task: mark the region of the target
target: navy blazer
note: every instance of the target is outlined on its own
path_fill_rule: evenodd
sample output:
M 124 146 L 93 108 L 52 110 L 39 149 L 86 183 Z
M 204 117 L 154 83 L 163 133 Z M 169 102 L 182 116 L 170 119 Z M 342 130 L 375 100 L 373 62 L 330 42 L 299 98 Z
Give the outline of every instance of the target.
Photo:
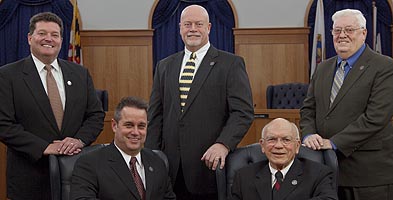
M 74 168 L 71 187 L 71 200 L 91 200 L 95 199 L 106 200 L 141 200 L 139 194 L 129 168 L 127 164 L 119 151 L 112 142 L 110 145 L 82 156 L 77 161 Z M 150 149 L 145 148 L 141 150 L 141 159 L 145 169 L 146 195 L 146 200 L 159 200 L 176 199 L 176 197 L 172 190 L 172 188 L 167 170 L 164 161 Z

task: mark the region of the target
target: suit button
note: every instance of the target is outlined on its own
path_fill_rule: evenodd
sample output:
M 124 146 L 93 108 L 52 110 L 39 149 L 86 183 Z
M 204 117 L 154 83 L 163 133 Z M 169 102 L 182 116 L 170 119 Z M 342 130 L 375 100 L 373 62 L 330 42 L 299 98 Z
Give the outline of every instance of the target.
M 184 123 L 179 123 L 179 127 L 184 127 Z
M 331 118 L 329 117 L 324 118 L 327 120 L 328 120 Z

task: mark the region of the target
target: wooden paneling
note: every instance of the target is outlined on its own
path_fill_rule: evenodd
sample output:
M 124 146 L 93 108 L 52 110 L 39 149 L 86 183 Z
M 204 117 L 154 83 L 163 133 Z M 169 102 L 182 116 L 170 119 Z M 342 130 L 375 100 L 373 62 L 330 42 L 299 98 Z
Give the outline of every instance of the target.
M 83 63 L 89 70 L 92 76 L 96 88 L 108 90 L 109 101 L 108 110 L 104 123 L 104 130 L 96 141 L 98 143 L 107 143 L 112 141 L 113 135 L 111 128 L 110 121 L 113 116 L 113 112 L 115 107 L 122 97 L 127 96 L 138 96 L 148 101 L 150 94 L 152 83 L 152 51 L 152 44 L 153 30 L 129 30 L 125 31 L 81 31 L 81 39 L 83 51 Z
M 243 139 L 239 144 L 238 147 L 243 146 L 257 142 L 258 142 L 261 137 L 261 132 L 263 127 L 268 123 L 274 119 L 279 117 L 284 118 L 294 123 L 299 127 L 299 122 L 300 118 L 299 109 L 255 109 L 255 118 L 250 128 Z
M 266 87 L 271 84 L 275 84 L 291 82 L 299 82 L 308 83 L 309 70 L 308 51 L 308 40 L 309 28 L 271 28 L 267 29 L 234 29 L 235 41 L 235 53 L 241 56 L 245 59 L 247 70 L 250 80 L 252 90 L 255 109 L 261 109 L 266 108 Z

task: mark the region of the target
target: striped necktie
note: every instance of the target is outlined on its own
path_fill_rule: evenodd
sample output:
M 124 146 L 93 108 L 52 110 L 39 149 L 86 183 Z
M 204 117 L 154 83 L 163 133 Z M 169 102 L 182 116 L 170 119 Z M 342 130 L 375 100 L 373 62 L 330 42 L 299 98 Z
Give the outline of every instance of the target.
M 52 73 L 52 66 L 50 65 L 45 65 L 45 68 L 47 72 L 46 78 L 47 86 L 47 91 L 52 110 L 56 120 L 58 127 L 59 131 L 61 128 L 64 113 L 62 104 L 59 91 L 55 80 Z
M 330 103 L 330 107 L 333 103 L 333 102 L 337 95 L 343 83 L 344 79 L 345 70 L 345 66 L 347 62 L 344 60 L 342 61 L 341 61 L 340 65 L 335 74 L 335 75 L 331 90 Z
M 278 192 L 280 189 L 283 183 L 283 175 L 281 171 L 278 171 L 275 173 L 276 181 L 273 187 L 272 194 L 272 199 L 274 200 L 279 199 L 278 196 Z
M 141 177 L 140 177 L 138 172 L 136 168 L 136 163 L 137 161 L 136 157 L 131 157 L 130 163 L 131 167 L 130 166 L 131 170 L 132 176 L 134 180 L 136 187 L 140 196 L 142 200 L 145 200 L 145 190 Z
M 193 79 L 195 71 L 195 65 L 196 53 L 194 52 L 190 54 L 190 59 L 187 61 L 182 73 L 181 74 L 179 82 L 180 98 L 180 102 L 181 110 L 183 113 L 184 106 L 185 108 L 186 103 Z

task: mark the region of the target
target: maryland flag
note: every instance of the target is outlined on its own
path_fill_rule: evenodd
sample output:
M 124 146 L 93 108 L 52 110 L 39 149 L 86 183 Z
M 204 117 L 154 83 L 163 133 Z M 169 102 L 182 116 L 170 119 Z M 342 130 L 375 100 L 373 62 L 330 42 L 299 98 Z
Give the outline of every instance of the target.
M 68 56 L 68 60 L 79 64 L 82 64 L 82 54 L 80 38 L 80 31 L 79 27 L 81 20 L 79 12 L 77 5 L 77 0 L 70 0 L 73 6 L 73 19 L 71 27 L 70 36 L 70 42 Z

